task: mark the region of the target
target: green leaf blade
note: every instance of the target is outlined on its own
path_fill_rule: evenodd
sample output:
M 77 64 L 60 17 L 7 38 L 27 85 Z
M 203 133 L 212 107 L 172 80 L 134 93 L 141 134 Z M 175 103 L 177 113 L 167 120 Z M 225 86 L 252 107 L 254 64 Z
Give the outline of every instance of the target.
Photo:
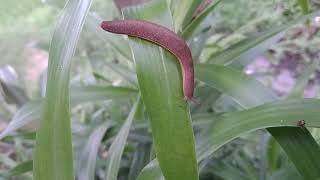
M 199 0 L 187 0 L 189 1 L 184 0 L 180 0 L 176 9 L 173 15 L 174 19 L 175 27 L 175 32 L 181 32 L 186 25 L 190 22 L 195 11 L 201 3 L 201 1 Z
M 212 127 L 210 140 L 211 138 L 212 143 L 206 142 L 207 147 L 209 144 L 211 148 L 206 148 L 200 147 L 206 151 L 204 152 L 199 151 L 199 162 L 215 151 L 220 147 L 225 144 L 229 142 L 233 139 L 247 132 L 251 132 L 255 130 L 272 127 L 277 127 L 286 126 L 297 127 L 297 122 L 301 119 L 305 119 L 308 123 L 308 127 L 320 127 L 320 122 L 318 119 L 320 112 L 316 110 L 320 108 L 320 101 L 316 99 L 296 99 L 294 100 L 278 101 L 273 103 L 261 105 L 247 110 L 236 112 L 230 113 L 226 113 L 220 116 L 216 117 L 212 117 L 212 115 L 207 115 L 207 117 L 201 117 L 196 120 L 208 120 Z M 308 151 L 313 152 L 312 150 L 308 149 Z M 276 128 L 280 130 L 280 128 Z
M 223 0 L 216 0 L 207 7 L 207 9 L 194 19 L 193 20 L 190 24 L 188 24 L 181 35 L 184 39 L 189 39 L 192 35 L 193 33 L 196 29 L 203 21 L 217 6 Z
M 110 147 L 108 151 L 108 155 L 106 169 L 106 180 L 117 180 L 117 177 L 120 166 L 121 157 L 124 150 L 127 138 L 128 137 L 132 122 L 133 122 L 137 109 L 140 99 L 140 95 L 139 95 L 128 116 L 127 119 L 121 128 L 113 142 Z
M 139 85 L 147 112 L 150 118 L 152 133 L 154 139 L 156 154 L 162 171 L 164 176 L 167 180 L 175 180 L 179 179 L 190 180 L 198 180 L 197 165 L 195 151 L 195 146 L 190 114 L 187 105 L 183 99 L 182 88 L 182 82 L 180 66 L 178 61 L 173 55 L 154 44 L 135 38 L 130 38 L 130 42 L 135 62 Z M 129 9 L 124 13 L 126 17 L 148 20 L 171 28 L 172 21 L 165 1 L 153 1 L 160 7 L 164 7 L 161 15 L 155 18 L 151 16 L 146 17 L 142 9 Z M 144 7 L 153 6 L 151 3 Z
M 82 153 L 81 161 L 80 170 L 78 177 L 79 180 L 95 180 L 95 174 L 96 160 L 99 153 L 98 153 L 101 142 L 105 133 L 111 126 L 111 125 L 110 121 L 107 121 L 94 130 L 90 135 L 90 136 Z
M 74 54 L 81 30 L 86 16 L 89 10 L 91 4 L 91 0 L 69 0 L 66 5 L 56 27 L 52 40 L 49 55 L 48 78 L 47 82 L 46 95 L 42 115 L 42 119 L 39 130 L 37 132 L 36 143 L 34 153 L 34 180 L 62 180 L 74 180 L 73 167 L 71 132 L 70 123 L 69 100 L 69 80 L 71 65 L 71 61 Z

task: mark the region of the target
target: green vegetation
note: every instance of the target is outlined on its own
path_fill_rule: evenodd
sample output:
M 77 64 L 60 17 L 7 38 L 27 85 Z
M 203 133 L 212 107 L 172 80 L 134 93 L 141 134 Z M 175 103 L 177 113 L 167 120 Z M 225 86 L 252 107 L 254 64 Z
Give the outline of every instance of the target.
M 320 179 L 320 130 L 320 104 L 319 95 L 320 75 L 318 58 L 320 54 L 320 27 L 319 12 L 320 4 L 315 1 L 301 0 L 284 1 L 280 0 L 265 1 L 261 0 L 225 0 L 213 1 L 198 17 L 194 14 L 201 1 L 193 0 L 152 0 L 146 3 L 125 8 L 120 13 L 113 0 L 43 0 L 2 0 L 0 4 L 0 120 L 0 179 L 37 180 L 146 180 L 227 180 L 231 179 L 256 180 Z M 183 99 L 181 71 L 179 63 L 171 53 L 152 43 L 136 38 L 107 33 L 98 27 L 102 20 L 123 19 L 144 19 L 170 28 L 186 40 L 194 58 L 196 83 L 195 96 L 200 104 L 186 103 Z M 298 124 L 300 120 L 306 121 L 305 127 Z

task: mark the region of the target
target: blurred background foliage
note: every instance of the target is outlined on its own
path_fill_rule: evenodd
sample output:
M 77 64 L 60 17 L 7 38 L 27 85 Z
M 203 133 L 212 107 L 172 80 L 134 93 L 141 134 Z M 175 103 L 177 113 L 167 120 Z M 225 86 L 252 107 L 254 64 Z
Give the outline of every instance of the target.
M 0 130 L 4 130 L 17 110 L 30 99 L 34 99 L 43 96 L 49 47 L 56 20 L 65 1 L 61 0 L 0 0 L 0 79 L 1 83 Z M 320 48 L 320 17 L 307 22 L 302 23 L 291 29 L 275 44 L 269 47 L 267 51 L 257 54 L 245 68 L 244 72 L 254 77 L 267 86 L 271 87 L 280 97 L 297 96 L 294 91 L 304 90 L 304 97 L 319 97 L 320 73 L 318 63 Z M 126 51 L 127 44 L 121 42 L 121 38 L 110 42 L 105 41 L 96 25 L 103 19 L 120 19 L 120 14 L 112 0 L 94 0 L 80 39 L 74 59 L 71 80 L 71 85 L 109 84 L 137 89 L 137 84 L 133 64 L 128 60 L 131 58 L 130 51 Z M 302 12 L 296 0 L 283 1 L 279 0 L 224 0 L 204 22 L 204 26 L 211 27 L 208 31 L 198 33 L 207 33 L 206 39 L 195 38 L 196 41 L 203 41 L 204 47 L 200 52 L 197 61 L 202 62 L 208 62 L 218 53 L 248 37 L 261 33 L 301 16 Z M 219 149 L 215 155 L 199 166 L 201 170 L 201 179 L 205 180 L 214 179 L 276 179 L 287 176 L 283 179 L 302 179 L 275 140 L 268 135 L 264 129 L 243 135 Z M 98 153 L 95 175 L 95 179 L 104 179 L 104 163 L 106 159 L 107 149 L 125 120 L 133 102 L 133 98 L 118 100 L 116 104 L 111 101 L 94 102 L 80 104 L 72 107 L 72 124 L 74 141 L 75 171 L 78 176 L 86 167 L 81 166 L 90 160 L 83 151 L 94 142 L 103 142 L 92 151 Z M 143 115 L 143 106 L 139 107 L 136 115 L 138 120 L 134 121 L 122 159 L 118 179 L 134 179 L 140 171 L 149 161 L 149 157 L 154 157 L 150 130 L 145 122 L 140 120 Z M 13 136 L 9 136 L 0 142 L 0 172 L 6 172 L 22 162 L 30 160 L 34 137 L 33 133 L 38 123 L 30 123 L 25 126 Z M 229 112 L 241 109 L 234 101 L 227 97 L 219 99 L 206 110 L 212 112 Z M 318 10 L 320 6 L 320 2 L 310 1 L 311 11 Z M 320 142 L 320 134 L 317 129 L 311 129 L 316 140 Z M 16 179 L 31 179 L 31 172 L 16 177 Z M 295 86 L 300 79 L 306 79 L 300 87 Z M 101 128 L 106 119 L 113 120 Z M 195 132 L 202 128 L 195 126 Z

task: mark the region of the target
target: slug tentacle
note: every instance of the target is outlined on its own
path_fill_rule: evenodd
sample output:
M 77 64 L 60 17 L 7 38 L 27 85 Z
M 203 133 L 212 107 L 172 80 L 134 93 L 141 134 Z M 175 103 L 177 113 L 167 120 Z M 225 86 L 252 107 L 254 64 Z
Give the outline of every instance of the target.
M 167 28 L 147 21 L 139 20 L 119 20 L 115 21 L 103 21 L 101 24 L 102 29 L 109 32 L 119 34 L 124 34 L 130 36 L 137 37 L 149 41 L 158 45 L 164 48 L 176 56 L 180 63 L 182 70 L 183 84 L 183 88 L 184 96 L 185 100 L 195 102 L 193 98 L 194 82 L 194 69 L 193 64 L 192 55 L 188 46 L 185 41 L 181 38 L 175 33 Z

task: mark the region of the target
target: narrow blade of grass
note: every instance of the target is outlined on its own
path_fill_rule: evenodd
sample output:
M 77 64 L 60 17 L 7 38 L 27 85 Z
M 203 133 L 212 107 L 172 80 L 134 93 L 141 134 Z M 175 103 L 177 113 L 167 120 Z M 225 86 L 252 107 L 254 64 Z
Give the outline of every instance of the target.
M 187 24 L 191 21 L 193 14 L 198 7 L 201 3 L 201 1 L 199 0 L 181 0 L 177 3 L 177 7 L 175 10 L 173 15 L 174 21 L 175 27 L 174 25 L 175 32 L 181 32 L 186 24 Z
M 113 142 L 110 147 L 108 151 L 108 155 L 106 169 L 106 180 L 117 180 L 117 177 L 120 166 L 121 157 L 128 137 L 132 122 L 133 122 L 137 109 L 140 99 L 141 101 L 140 95 L 139 95 L 129 114 L 127 119 L 121 128 Z
M 78 178 L 80 180 L 95 180 L 95 173 L 96 161 L 98 154 L 99 146 L 104 135 L 107 130 L 111 127 L 111 123 L 110 122 L 106 122 L 94 130 L 90 136 L 88 141 L 82 154 L 81 164 L 80 171 Z
M 192 21 L 190 24 L 188 24 L 181 35 L 184 39 L 189 39 L 192 35 L 196 29 L 207 16 L 213 11 L 222 0 L 217 0 L 213 2 L 212 2 L 207 9 L 194 19 Z

